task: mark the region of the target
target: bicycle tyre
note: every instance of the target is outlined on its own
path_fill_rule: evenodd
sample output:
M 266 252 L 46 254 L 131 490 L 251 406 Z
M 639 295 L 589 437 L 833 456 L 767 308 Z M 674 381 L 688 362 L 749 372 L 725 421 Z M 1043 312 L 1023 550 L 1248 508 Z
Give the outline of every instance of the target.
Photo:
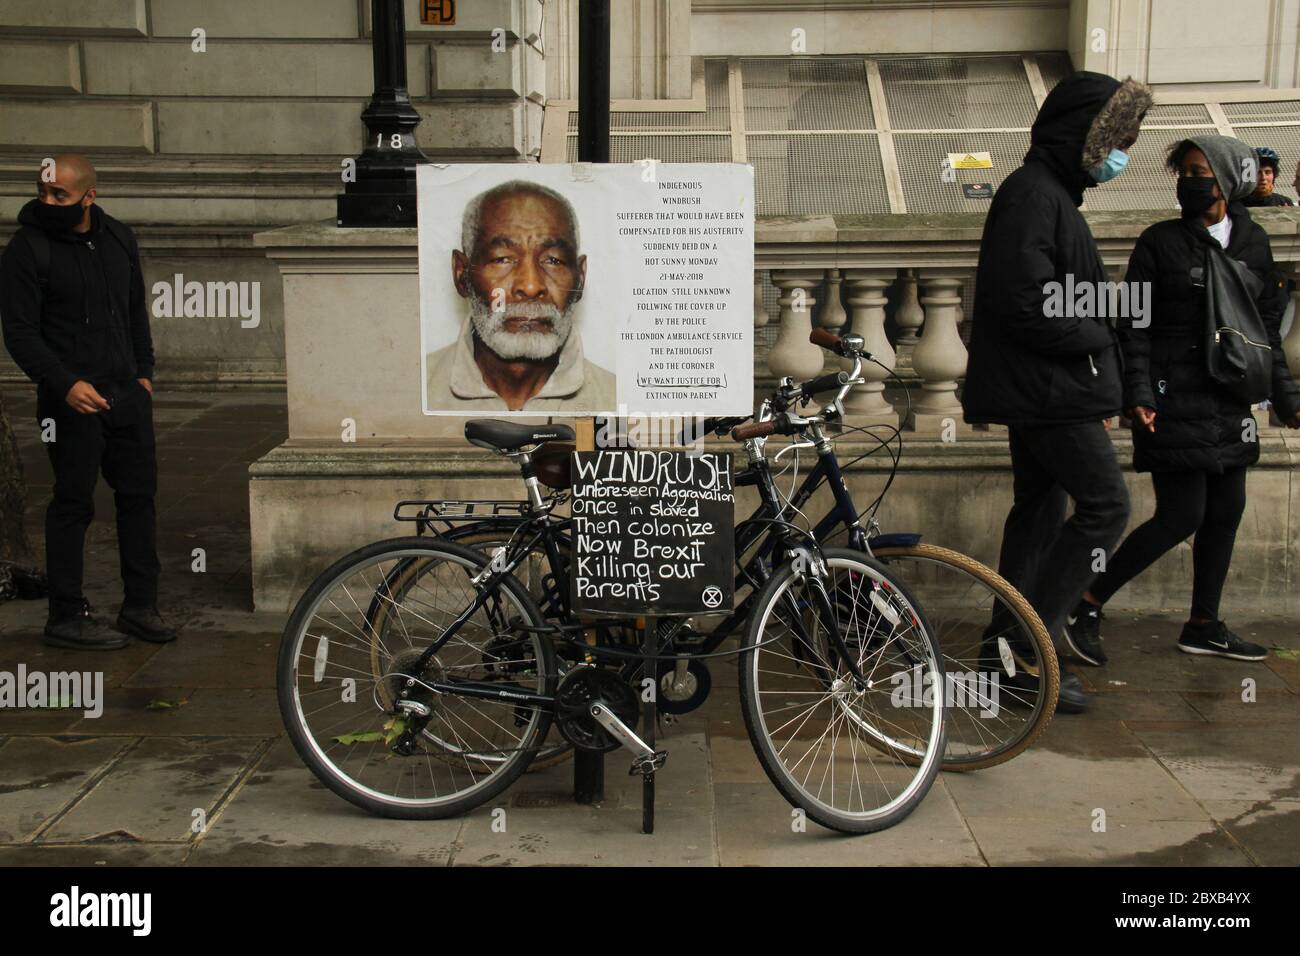
M 1041 662 L 1040 673 L 1046 672 L 1045 690 L 1039 695 L 1034 719 L 1019 736 L 1001 747 L 983 754 L 953 755 L 948 752 L 954 747 L 953 723 L 949 721 L 943 770 L 965 772 L 985 769 L 1007 762 L 1025 751 L 1040 737 L 1052 720 L 1059 692 L 1059 664 L 1054 645 L 1040 617 L 1021 593 L 993 569 L 969 556 L 953 550 L 926 543 L 873 548 L 871 553 L 888 567 L 894 559 L 917 559 L 953 567 L 983 583 L 1027 625 L 1025 634 L 1032 641 Z M 945 657 L 945 670 L 950 666 L 953 659 Z M 944 640 L 939 636 L 941 647 Z
M 894 798 L 883 807 L 868 812 L 864 806 L 862 815 L 842 811 L 820 800 L 797 782 L 775 747 L 759 702 L 760 694 L 782 691 L 764 691 L 757 685 L 763 638 L 769 617 L 799 574 L 790 561 L 776 568 L 758 594 L 745 633 L 743 652 L 739 657 L 741 707 L 745 725 L 756 754 L 769 779 L 787 801 L 823 827 L 847 833 L 871 833 L 894 826 L 912 812 L 928 792 L 941 768 L 944 734 L 942 701 L 925 705 L 934 711 L 926 760 L 921 761 L 903 796 Z M 936 679 L 942 681 L 942 655 L 918 604 L 885 567 L 860 551 L 846 549 L 823 549 L 822 554 L 829 568 L 865 567 L 872 580 L 885 583 L 904 600 L 904 609 L 910 611 Z M 887 746 L 881 752 L 896 757 Z M 819 675 L 810 679 L 824 684 Z
M 377 794 L 374 790 L 348 778 L 325 758 L 305 720 L 298 697 L 298 665 L 310 618 L 322 598 L 353 569 L 366 566 L 377 557 L 391 553 L 395 560 L 405 556 L 425 559 L 446 557 L 465 567 L 481 571 L 488 559 L 480 552 L 444 541 L 409 536 L 375 542 L 345 555 L 318 576 L 300 598 L 284 629 L 277 665 L 277 699 L 288 736 L 296 752 L 317 779 L 338 796 L 378 816 L 400 819 L 438 819 L 459 815 L 498 796 L 525 772 L 535 753 L 526 747 L 519 749 L 490 775 L 490 781 L 461 797 L 432 805 Z M 504 577 L 497 588 L 507 590 L 514 604 L 532 626 L 541 626 L 544 619 L 524 587 L 511 576 Z M 545 694 L 554 695 L 556 679 L 553 650 L 549 641 L 541 638 L 535 642 L 538 669 Z M 552 711 L 536 708 L 536 723 L 529 735 L 539 741 L 544 740 L 552 720 Z

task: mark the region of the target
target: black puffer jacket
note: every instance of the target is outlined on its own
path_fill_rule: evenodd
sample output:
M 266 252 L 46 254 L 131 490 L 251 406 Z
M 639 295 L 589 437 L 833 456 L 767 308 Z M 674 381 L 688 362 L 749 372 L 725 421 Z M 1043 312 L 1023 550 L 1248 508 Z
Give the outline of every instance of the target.
M 1253 464 L 1259 457 L 1259 441 L 1242 440 L 1253 436 L 1250 407 L 1227 394 L 1208 377 L 1203 342 L 1205 319 L 1204 289 L 1193 286 L 1192 268 L 1205 266 L 1207 251 L 1216 241 L 1198 220 L 1178 219 L 1156 223 L 1142 233 L 1130 258 L 1126 282 L 1151 282 L 1150 325 L 1139 330 L 1126 320 L 1119 331 L 1125 361 L 1124 408 L 1143 406 L 1156 410 L 1155 432 L 1134 425 L 1134 467 L 1137 472 L 1193 470 L 1220 473 L 1225 469 Z M 1279 323 L 1286 302 L 1266 234 L 1239 202 L 1228 206 L 1232 224 L 1227 254 L 1243 263 L 1265 283 L 1257 304 L 1273 349 L 1273 400 L 1279 415 L 1287 419 L 1300 409 L 1300 392 L 1289 372 L 1279 339 Z
M 1081 164 L 1086 144 L 1099 113 L 1116 109 L 1111 98 L 1126 95 L 1117 79 L 1082 71 L 1062 80 L 1047 98 L 1033 126 L 1030 149 L 1023 166 L 1004 181 L 991 203 L 982 237 L 970 337 L 968 367 L 962 397 L 965 420 L 970 423 L 1036 424 L 1100 421 L 1121 411 L 1120 363 L 1117 339 L 1105 319 L 1072 315 L 1048 316 L 1048 283 L 1101 283 L 1107 279 L 1095 242 L 1079 210 L 1084 189 L 1095 184 Z

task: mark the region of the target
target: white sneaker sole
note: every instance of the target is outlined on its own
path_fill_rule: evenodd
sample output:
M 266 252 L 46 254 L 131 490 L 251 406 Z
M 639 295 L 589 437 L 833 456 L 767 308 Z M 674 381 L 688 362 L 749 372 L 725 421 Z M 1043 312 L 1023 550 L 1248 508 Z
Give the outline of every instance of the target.
M 1241 654 L 1237 654 L 1222 650 L 1188 646 L 1180 643 L 1178 647 L 1182 652 L 1195 655 L 1208 656 L 1216 656 L 1243 661 L 1254 662 L 1262 661 L 1267 658 L 1267 654 L 1254 656 Z

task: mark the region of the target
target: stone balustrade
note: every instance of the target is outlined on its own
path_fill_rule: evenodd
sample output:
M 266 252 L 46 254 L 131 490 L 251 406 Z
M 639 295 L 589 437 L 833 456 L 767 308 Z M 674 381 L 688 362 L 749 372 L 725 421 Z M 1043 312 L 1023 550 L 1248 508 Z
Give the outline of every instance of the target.
M 962 303 L 974 278 L 984 217 L 977 214 L 937 216 L 905 215 L 760 219 L 757 229 L 755 296 L 756 329 L 773 321 L 762 301 L 766 278 L 778 291 L 777 335 L 757 368 L 758 389 L 765 390 L 778 377 L 809 378 L 838 363 L 807 342 L 812 327 L 862 334 L 877 362 L 863 372 L 868 384 L 853 392 L 846 410 L 852 420 L 892 423 L 924 433 L 961 424 L 959 386 L 966 369 Z M 1135 240 L 1162 212 L 1085 212 L 1111 279 L 1121 280 Z M 1300 299 L 1300 209 L 1256 209 L 1251 214 L 1269 232 L 1274 257 L 1285 275 L 1297 282 L 1296 298 Z M 1300 323 L 1289 323 L 1283 343 L 1292 371 L 1300 378 Z M 894 290 L 893 339 L 886 336 L 888 291 Z

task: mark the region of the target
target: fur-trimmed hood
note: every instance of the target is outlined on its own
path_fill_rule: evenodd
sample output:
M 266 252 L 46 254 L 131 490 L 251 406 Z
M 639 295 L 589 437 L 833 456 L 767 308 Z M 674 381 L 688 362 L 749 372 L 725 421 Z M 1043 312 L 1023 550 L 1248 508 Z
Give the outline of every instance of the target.
M 1094 118 L 1085 140 L 1081 156 L 1081 168 L 1087 171 L 1102 162 L 1113 148 L 1138 134 L 1142 119 L 1153 104 L 1152 92 L 1148 86 L 1129 77 L 1123 81 Z
M 1083 190 L 1096 184 L 1088 170 L 1104 159 L 1110 149 L 1137 132 L 1142 116 L 1151 105 L 1151 93 L 1147 86 L 1131 79 L 1121 82 L 1107 75 L 1088 71 L 1078 71 L 1060 81 L 1043 102 L 1031 131 L 1031 148 L 1025 159 L 1046 163 L 1069 192 L 1076 205 L 1082 204 Z

